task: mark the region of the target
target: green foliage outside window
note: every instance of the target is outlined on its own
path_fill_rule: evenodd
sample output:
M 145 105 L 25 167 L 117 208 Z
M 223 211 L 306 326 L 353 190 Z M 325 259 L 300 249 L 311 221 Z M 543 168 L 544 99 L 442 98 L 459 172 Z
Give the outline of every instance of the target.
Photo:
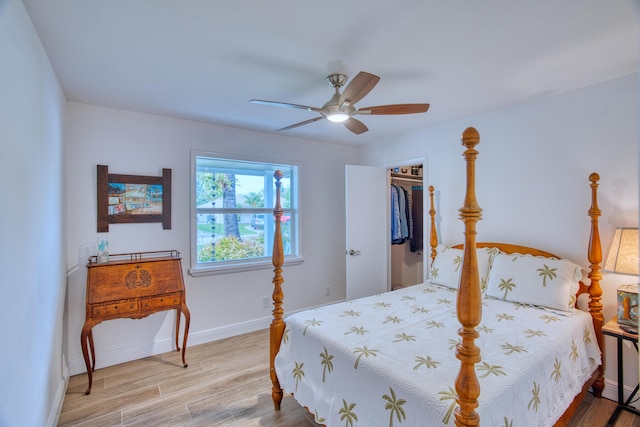
M 261 233 L 256 239 L 242 241 L 234 236 L 224 236 L 217 240 L 216 244 L 208 244 L 201 248 L 199 252 L 199 262 L 222 261 L 240 259 L 255 258 L 264 256 L 264 234 Z

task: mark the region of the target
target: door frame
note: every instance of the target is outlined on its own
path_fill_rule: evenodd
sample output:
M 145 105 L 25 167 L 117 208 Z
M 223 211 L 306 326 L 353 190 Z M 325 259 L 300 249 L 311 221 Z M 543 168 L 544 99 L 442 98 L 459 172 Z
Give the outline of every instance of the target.
M 387 172 L 387 183 L 390 183 L 390 169 L 410 165 L 422 165 L 422 169 L 423 189 L 428 189 L 427 170 L 428 172 L 428 156 L 426 156 L 388 162 L 382 165 Z M 423 235 L 423 281 L 428 280 L 429 262 L 429 255 L 430 251 L 428 250 L 430 243 L 430 227 L 428 227 L 430 220 L 428 216 L 429 209 L 428 204 L 428 191 L 424 197 L 423 222 L 424 226 Z M 387 277 L 388 289 L 390 289 L 391 283 L 391 226 L 390 219 L 387 223 Z M 387 185 L 387 211 L 389 216 L 391 206 L 390 199 L 391 194 L 389 185 Z

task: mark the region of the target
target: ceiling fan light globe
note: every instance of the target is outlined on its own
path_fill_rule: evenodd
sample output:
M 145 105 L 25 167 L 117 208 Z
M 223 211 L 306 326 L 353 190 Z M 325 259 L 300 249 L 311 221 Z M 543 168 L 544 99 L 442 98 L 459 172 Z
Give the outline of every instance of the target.
M 337 123 L 341 123 L 345 121 L 349 118 L 349 114 L 345 113 L 334 113 L 327 115 L 327 119 L 332 122 Z

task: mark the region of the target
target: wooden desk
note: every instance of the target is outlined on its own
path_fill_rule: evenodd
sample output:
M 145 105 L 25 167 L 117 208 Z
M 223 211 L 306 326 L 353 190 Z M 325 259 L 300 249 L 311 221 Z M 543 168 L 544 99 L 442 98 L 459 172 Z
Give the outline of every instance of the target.
M 185 315 L 185 324 L 182 351 L 183 367 L 187 367 L 185 355 L 190 319 L 190 315 L 187 305 L 179 251 L 173 251 L 147 252 L 111 255 L 108 263 L 97 263 L 96 256 L 90 257 L 87 266 L 86 317 L 81 335 L 81 344 L 89 381 L 86 396 L 90 393 L 92 385 L 92 373 L 95 369 L 95 352 L 92 331 L 94 326 L 106 320 L 121 318 L 139 319 L 156 312 L 172 309 L 176 309 L 176 347 L 179 352 L 179 332 L 181 313 Z
M 609 420 L 606 426 L 613 426 L 618 416 L 623 409 L 636 415 L 640 415 L 640 411 L 636 410 L 630 403 L 638 392 L 639 386 L 637 385 L 632 393 L 626 401 L 624 400 L 623 349 L 623 341 L 627 340 L 633 343 L 637 352 L 638 348 L 638 336 L 627 332 L 621 329 L 617 321 L 617 317 L 615 317 L 602 326 L 602 334 L 616 338 L 617 346 L 616 345 L 617 359 L 618 405 Z

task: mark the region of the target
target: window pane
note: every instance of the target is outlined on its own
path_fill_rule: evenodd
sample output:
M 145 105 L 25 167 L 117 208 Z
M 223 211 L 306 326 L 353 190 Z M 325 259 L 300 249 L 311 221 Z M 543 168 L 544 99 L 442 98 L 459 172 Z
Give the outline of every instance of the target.
M 252 226 L 252 214 L 197 214 L 197 240 L 198 262 L 207 262 L 257 258 L 266 256 L 271 252 L 266 250 L 264 234 L 264 215 L 260 218 L 253 219 L 254 225 Z M 262 220 L 262 225 L 257 221 Z
M 226 265 L 259 260 L 269 261 L 271 255 L 275 228 L 273 213 L 276 194 L 274 172 L 279 169 L 282 173 L 280 202 L 284 212 L 281 222 L 284 256 L 297 256 L 296 219 L 296 209 L 295 179 L 297 171 L 295 166 L 213 158 L 204 156 L 195 156 L 195 194 L 194 213 L 196 221 L 194 253 L 192 257 L 192 266 L 200 264 L 207 268 L 217 263 Z
M 291 233 L 292 225 L 291 216 L 285 211 L 281 219 L 281 230 L 283 243 L 284 255 L 291 255 L 292 245 L 292 237 Z
M 264 176 L 236 175 L 236 198 L 237 206 L 242 207 L 256 208 L 259 207 L 265 207 L 264 200 L 264 192 L 265 181 Z
M 265 207 L 264 200 L 265 179 L 264 176 L 229 174 L 208 171 L 196 172 L 196 199 L 197 207 L 220 208 L 238 207 L 255 208 Z
M 196 157 L 196 206 L 201 207 L 211 207 L 222 208 L 225 197 L 235 199 L 235 207 L 268 207 L 273 208 L 275 204 L 275 179 L 273 175 L 276 170 L 281 170 L 283 174 L 281 181 L 281 204 L 283 208 L 291 208 L 291 178 L 294 167 L 286 165 L 268 165 L 258 164 L 263 167 L 258 170 L 256 164 L 236 161 L 222 160 L 217 162 L 210 158 Z M 273 194 L 273 197 L 266 200 L 269 204 L 265 205 L 265 194 Z M 226 205 L 230 205 L 232 200 L 228 200 Z M 249 169 L 243 169 L 246 164 Z
M 282 177 L 281 181 L 281 207 L 284 209 L 291 208 L 291 179 Z M 276 195 L 274 190 L 273 195 L 273 199 L 270 206 L 275 207 L 275 199 Z M 275 179 L 272 178 L 271 184 L 275 189 Z
M 274 233 L 273 214 L 197 214 L 197 241 L 198 263 L 266 257 L 271 257 L 273 241 L 265 242 L 265 229 L 270 231 L 270 236 Z M 281 219 L 281 229 L 283 241 L 284 256 L 291 255 L 292 242 L 291 229 L 292 222 L 290 212 L 285 212 Z M 233 234 L 225 234 L 225 226 L 233 229 L 236 225 L 234 218 L 238 221 L 237 225 L 240 239 Z

